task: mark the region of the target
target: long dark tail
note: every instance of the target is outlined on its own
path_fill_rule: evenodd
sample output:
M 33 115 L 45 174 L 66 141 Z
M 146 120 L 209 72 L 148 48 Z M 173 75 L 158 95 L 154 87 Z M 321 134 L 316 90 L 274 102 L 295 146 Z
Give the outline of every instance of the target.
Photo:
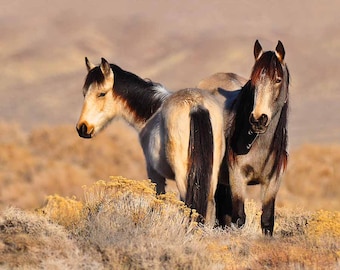
M 209 111 L 205 108 L 198 106 L 190 112 L 190 134 L 188 154 L 189 158 L 189 168 L 187 178 L 187 192 L 185 202 L 190 207 L 197 210 L 199 214 L 203 217 L 203 221 L 206 216 L 207 210 L 208 199 L 210 188 L 213 163 L 213 151 L 214 149 L 213 134 Z

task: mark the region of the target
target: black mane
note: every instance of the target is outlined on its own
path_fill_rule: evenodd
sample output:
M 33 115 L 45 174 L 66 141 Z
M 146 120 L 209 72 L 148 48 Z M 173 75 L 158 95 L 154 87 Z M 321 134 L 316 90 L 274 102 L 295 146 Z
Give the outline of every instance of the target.
M 245 86 L 243 86 L 238 96 L 232 105 L 231 110 L 231 120 L 229 130 L 227 137 L 229 142 L 227 143 L 230 148 L 231 152 L 235 155 L 247 154 L 249 152 L 249 148 L 247 151 L 247 146 L 252 139 L 252 136 L 248 136 L 248 131 L 251 130 L 251 126 L 249 122 L 249 117 L 251 112 L 253 108 L 254 100 L 254 90 L 251 86 L 250 80 L 248 81 Z
M 109 64 L 114 74 L 114 95 L 119 98 L 126 102 L 130 110 L 134 112 L 139 121 L 145 121 L 151 117 L 154 113 L 161 105 L 163 101 L 162 95 L 159 95 L 155 88 L 161 85 L 148 80 L 144 80 L 136 75 L 130 72 L 126 71 L 122 69 L 118 66 L 113 64 Z M 87 90 L 92 83 L 102 84 L 105 78 L 99 66 L 97 66 L 89 71 L 84 84 L 84 89 Z

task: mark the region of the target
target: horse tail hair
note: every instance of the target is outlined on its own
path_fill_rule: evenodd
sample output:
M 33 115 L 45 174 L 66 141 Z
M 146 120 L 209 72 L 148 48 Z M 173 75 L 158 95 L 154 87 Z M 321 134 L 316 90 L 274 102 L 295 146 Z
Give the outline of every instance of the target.
M 187 177 L 187 185 L 186 204 L 190 207 L 197 210 L 203 220 L 206 216 L 211 183 L 211 178 L 212 174 L 214 147 L 212 126 L 209 111 L 200 105 L 193 107 L 190 113 L 190 133 L 188 153 L 189 159 L 189 167 Z

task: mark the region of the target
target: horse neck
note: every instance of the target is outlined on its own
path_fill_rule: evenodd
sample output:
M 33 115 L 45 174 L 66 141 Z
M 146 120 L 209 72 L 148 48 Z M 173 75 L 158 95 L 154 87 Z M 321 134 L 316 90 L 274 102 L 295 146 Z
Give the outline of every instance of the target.
M 267 131 L 259 136 L 257 141 L 251 151 L 261 151 L 264 157 L 266 157 L 263 161 L 263 166 L 269 166 L 270 170 L 269 174 L 269 178 L 273 177 L 278 178 L 283 170 L 285 170 L 287 163 L 288 156 L 287 149 L 288 137 L 287 128 L 288 106 L 288 98 L 283 106 L 277 112 L 272 119 Z
M 148 120 L 152 117 L 162 104 L 166 97 L 170 94 L 162 85 L 144 80 L 134 74 L 121 70 L 118 66 L 111 65 L 115 75 L 114 82 L 114 98 L 122 107 L 120 113 L 123 118 L 138 131 L 140 131 Z
M 264 133 L 257 136 L 251 130 L 251 126 L 249 122 L 249 117 L 253 109 L 254 101 L 254 90 L 251 85 L 250 80 L 243 88 L 229 110 L 230 122 L 229 126 L 228 143 L 233 154 L 246 154 L 251 149 L 246 147 L 253 144 L 258 145 L 264 149 L 272 150 L 272 144 L 277 143 L 274 139 L 278 140 L 277 136 L 281 134 L 286 127 L 287 109 L 288 103 L 286 102 L 283 108 L 279 109 L 272 119 L 267 131 Z

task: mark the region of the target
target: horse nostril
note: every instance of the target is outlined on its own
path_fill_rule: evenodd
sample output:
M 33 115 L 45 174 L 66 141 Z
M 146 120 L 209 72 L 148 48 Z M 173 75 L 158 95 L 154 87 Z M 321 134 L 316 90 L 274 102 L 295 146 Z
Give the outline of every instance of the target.
M 255 119 L 253 114 L 251 114 L 249 120 L 250 123 L 253 124 L 257 123 L 258 121 Z
M 266 125 L 268 121 L 268 116 L 266 114 L 262 114 L 259 119 L 260 120 L 258 120 L 261 126 L 266 126 Z
M 254 125 L 258 126 L 262 126 L 263 127 L 267 125 L 268 121 L 268 115 L 264 114 L 261 114 L 261 115 L 257 120 L 254 116 L 254 114 L 251 114 L 249 118 L 249 122 Z
M 87 134 L 87 126 L 84 124 L 82 124 L 80 128 L 80 132 L 83 134 Z
M 91 138 L 91 134 L 88 134 L 88 132 L 87 125 L 83 123 L 80 127 L 77 127 L 77 130 L 80 137 L 87 138 Z

